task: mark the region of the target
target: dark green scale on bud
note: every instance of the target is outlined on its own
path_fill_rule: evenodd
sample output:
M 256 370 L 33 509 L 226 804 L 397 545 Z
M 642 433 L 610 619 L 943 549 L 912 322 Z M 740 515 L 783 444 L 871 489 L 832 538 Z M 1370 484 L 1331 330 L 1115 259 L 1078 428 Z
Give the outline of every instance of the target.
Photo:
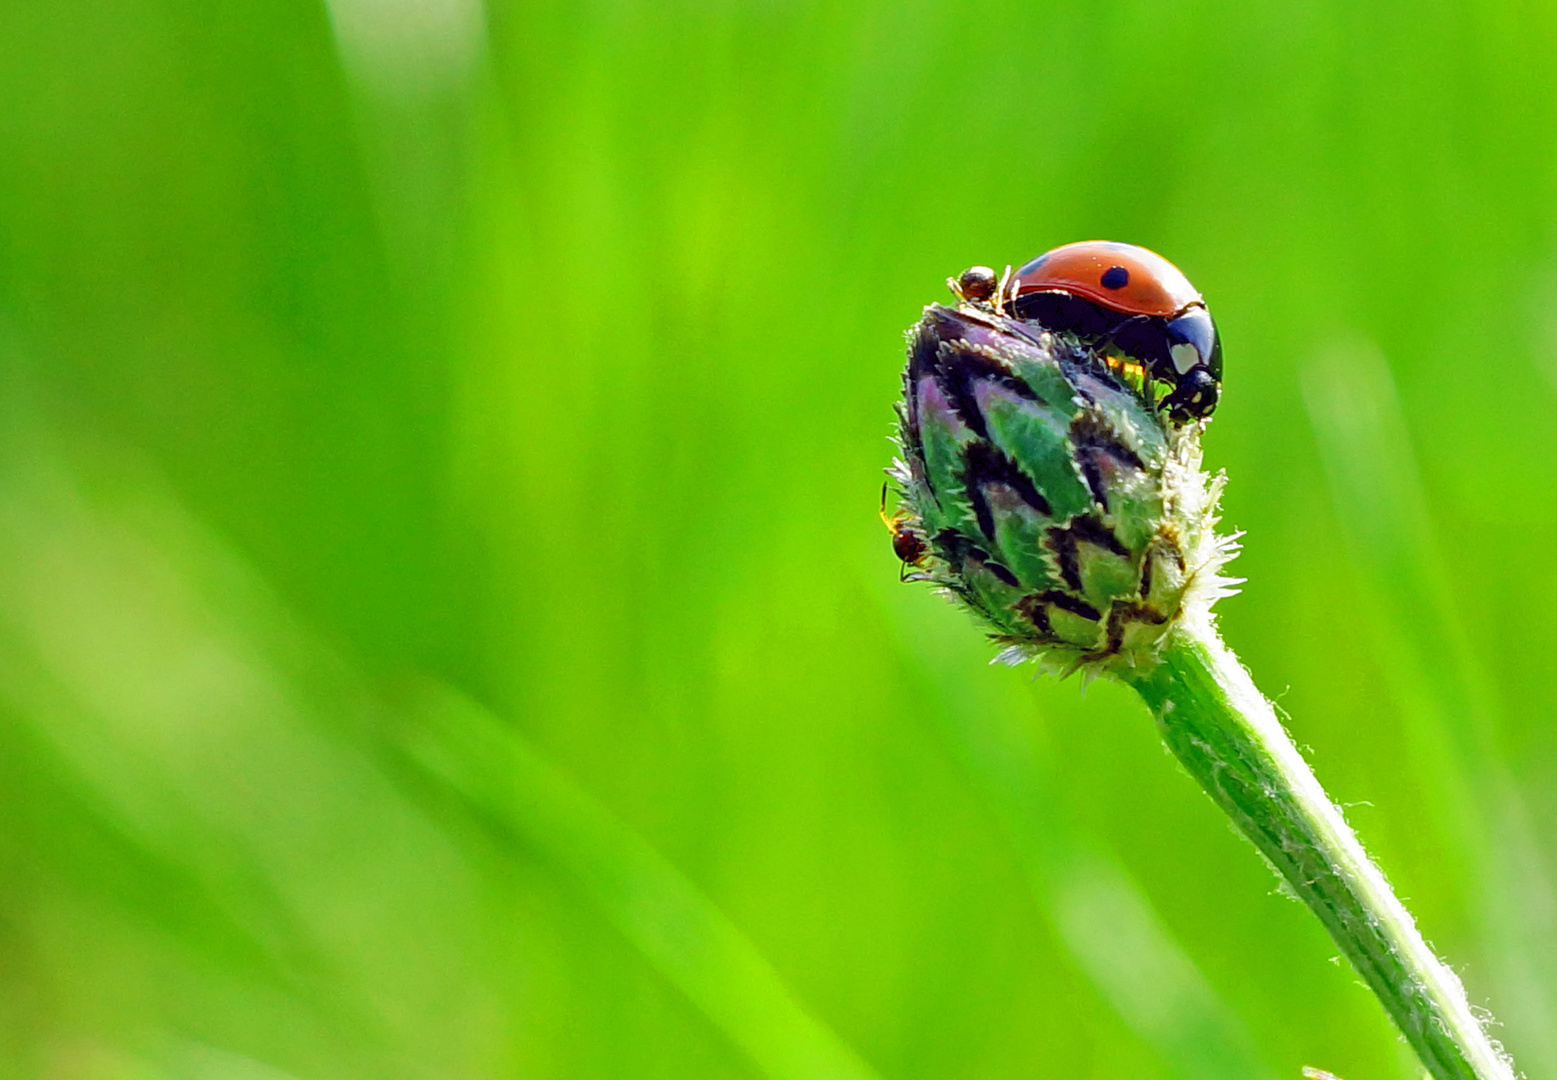
M 910 580 L 934 581 L 983 619 L 1011 661 L 1045 656 L 1065 670 L 1153 660 L 1164 635 L 1180 619 L 1204 615 L 1231 582 L 1218 574 L 1233 545 L 1214 534 L 1215 506 L 1222 479 L 1210 480 L 1199 469 L 1199 434 L 1205 422 L 1174 423 L 1119 374 L 1100 351 L 1005 315 L 983 299 L 966 297 L 956 309 L 932 304 L 910 334 L 898 437 L 903 456 L 889 472 L 897 482 L 901 508 L 890 522 L 899 554 L 912 553 Z

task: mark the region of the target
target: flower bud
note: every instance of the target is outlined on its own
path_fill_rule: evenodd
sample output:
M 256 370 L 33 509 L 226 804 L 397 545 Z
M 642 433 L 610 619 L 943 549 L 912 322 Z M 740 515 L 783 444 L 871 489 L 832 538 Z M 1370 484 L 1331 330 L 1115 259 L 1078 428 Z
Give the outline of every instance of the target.
M 1218 573 L 1236 545 L 1213 531 L 1222 479 L 1201 472 L 1199 439 L 1205 420 L 1177 423 L 1151 402 L 1150 388 L 1098 349 L 1003 314 L 993 303 L 965 297 L 956 309 L 932 303 L 910 333 L 898 440 L 902 455 L 888 472 L 898 485 L 899 509 L 891 519 L 895 552 L 914 570 L 909 579 L 932 581 L 975 613 L 1006 649 L 997 659 L 1008 662 L 1040 658 L 1064 672 L 1155 662 L 1164 637 L 1180 620 L 1202 616 L 1234 582 Z

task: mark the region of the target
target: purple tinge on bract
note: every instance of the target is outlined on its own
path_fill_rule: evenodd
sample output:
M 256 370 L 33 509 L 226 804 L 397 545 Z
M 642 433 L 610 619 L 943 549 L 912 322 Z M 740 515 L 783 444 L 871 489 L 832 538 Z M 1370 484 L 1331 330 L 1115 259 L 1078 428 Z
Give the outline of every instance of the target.
M 1178 618 L 1198 576 L 1215 578 L 1214 508 L 1215 493 L 1198 469 L 1198 425 L 1172 425 L 1132 388 L 1102 354 L 976 302 L 954 308 L 931 304 L 910 335 L 899 435 L 903 458 L 891 472 L 900 485 L 901 511 L 894 530 L 914 533 L 915 577 L 940 584 L 989 624 L 994 637 L 1022 656 L 1053 652 L 1075 664 L 1132 662 Z

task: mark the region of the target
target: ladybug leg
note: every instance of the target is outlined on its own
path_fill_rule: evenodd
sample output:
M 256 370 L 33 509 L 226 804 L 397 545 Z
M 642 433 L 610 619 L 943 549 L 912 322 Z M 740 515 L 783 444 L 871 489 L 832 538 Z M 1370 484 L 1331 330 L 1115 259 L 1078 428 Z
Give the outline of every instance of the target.
M 1119 334 L 1127 329 L 1150 322 L 1150 316 L 1136 315 L 1125 319 L 1113 326 L 1098 342 L 1097 347 L 1100 351 L 1114 345 Z
M 1220 385 L 1205 365 L 1197 365 L 1178 378 L 1174 389 L 1159 405 L 1170 410 L 1171 418 L 1180 422 L 1208 417 L 1215 409 L 1220 394 Z
M 1192 396 L 1199 385 L 1185 390 L 1187 373 L 1180 374 L 1163 333 L 1162 320 L 1156 316 L 1138 315 L 1122 320 L 1112 328 L 1099 344 L 1111 345 L 1144 368 L 1143 395 L 1153 407 L 1163 407 L 1171 398 L 1174 405 Z M 1160 401 L 1156 398 L 1160 387 L 1165 395 Z M 1198 365 L 1197 370 L 1205 371 L 1204 365 Z
M 1148 404 L 1155 404 L 1153 383 L 1161 379 L 1156 358 L 1152 356 L 1139 355 L 1140 350 L 1119 342 L 1122 336 L 1128 343 L 1130 332 L 1148 330 L 1154 321 L 1151 316 L 1135 315 L 1121 320 L 1098 339 L 1095 348 L 1101 353 L 1112 347 L 1125 356 L 1133 365 L 1138 365 L 1141 377 L 1141 393 L 1147 398 Z M 1116 365 L 1105 357 L 1105 361 L 1112 369 Z M 1136 334 L 1138 338 L 1149 335 Z

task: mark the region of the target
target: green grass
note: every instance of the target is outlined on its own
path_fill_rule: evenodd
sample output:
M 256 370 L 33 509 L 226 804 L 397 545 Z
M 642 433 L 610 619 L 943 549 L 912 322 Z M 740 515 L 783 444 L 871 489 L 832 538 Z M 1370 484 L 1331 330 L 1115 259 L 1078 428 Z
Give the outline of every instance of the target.
M 1221 603 L 1222 625 L 1391 879 L 1530 1076 L 1556 1071 L 1557 716 L 1557 571 L 1545 545 L 1557 520 L 1557 15 L 1511 4 L 1138 2 L 985 9 L 949 3 L 597 3 L 471 7 L 397 0 L 364 24 L 358 5 L 154 0 L 7 5 L 0 43 L 0 876 L 0 1077 L 527 1077 L 632 1080 L 809 1075 L 806 1053 L 884 1080 L 1293 1077 L 1307 1064 L 1356 1080 L 1415 1076 L 1384 1015 L 1304 912 L 1161 750 L 1150 718 L 1128 692 L 994 669 L 963 616 L 898 575 L 876 508 L 905 329 L 966 265 L 1015 263 L 1068 239 L 1116 237 L 1163 251 L 1206 293 L 1227 342 L 1226 397 L 1207 438 L 1207 464 L 1229 470 L 1226 524 L 1247 530 L 1243 596 Z M 1128 949 L 1099 928 L 1101 911 L 1133 928 Z M 400 11 L 405 36 L 362 36 Z

